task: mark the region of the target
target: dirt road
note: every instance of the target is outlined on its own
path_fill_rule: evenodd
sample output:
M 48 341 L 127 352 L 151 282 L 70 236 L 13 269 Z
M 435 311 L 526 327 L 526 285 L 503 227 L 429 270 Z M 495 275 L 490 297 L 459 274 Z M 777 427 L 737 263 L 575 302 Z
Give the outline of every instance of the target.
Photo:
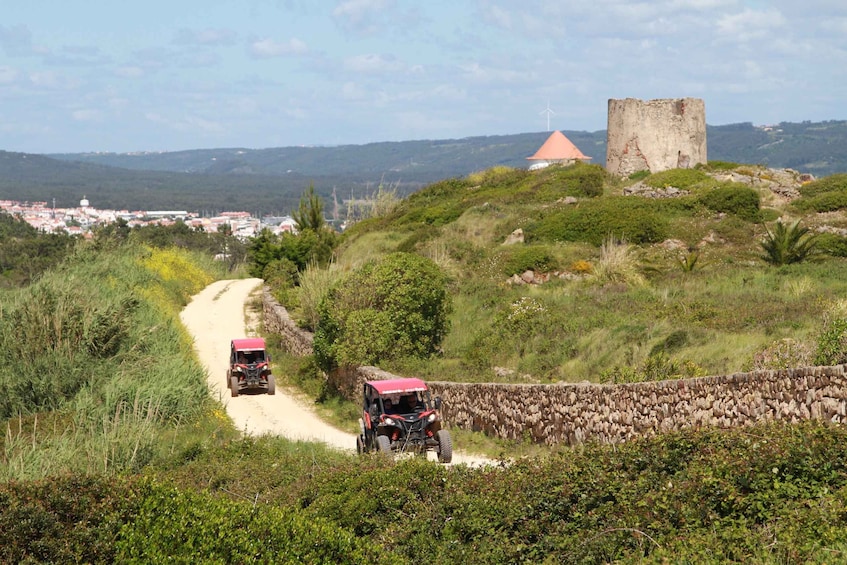
M 218 280 L 193 297 L 181 314 L 181 320 L 194 339 L 194 347 L 205 368 L 211 393 L 221 400 L 237 428 L 247 435 L 280 435 L 294 440 L 319 441 L 342 450 L 354 452 L 356 443 L 355 435 L 341 431 L 325 423 L 304 403 L 300 402 L 278 385 L 275 396 L 243 394 L 233 399 L 225 383 L 230 339 L 256 335 L 256 329 L 249 324 L 244 305 L 253 291 L 262 283 L 261 279 Z M 484 464 L 489 460 L 454 452 L 453 462 L 474 465 Z M 277 367 L 274 372 L 279 373 L 282 369 Z M 430 458 L 434 459 L 436 455 L 429 453 Z

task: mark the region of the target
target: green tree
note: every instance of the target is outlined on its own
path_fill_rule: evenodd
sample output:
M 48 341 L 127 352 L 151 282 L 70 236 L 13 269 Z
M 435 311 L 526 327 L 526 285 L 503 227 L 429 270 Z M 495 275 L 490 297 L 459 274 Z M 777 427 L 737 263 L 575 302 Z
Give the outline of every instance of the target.
M 379 260 L 368 263 L 349 275 L 332 288 L 319 307 L 320 317 L 314 340 L 315 356 L 322 368 L 327 371 L 337 366 L 349 366 L 375 364 L 383 360 L 401 358 L 406 356 L 425 357 L 437 351 L 449 327 L 448 316 L 451 310 L 446 274 L 431 260 L 410 253 L 393 253 Z
M 815 235 L 809 233 L 809 228 L 801 227 L 798 220 L 787 226 L 778 220 L 772 231 L 766 227 L 766 236 L 760 245 L 766 253 L 762 257 L 766 262 L 777 266 L 802 262 L 814 254 L 817 250 L 817 239 Z
M 326 224 L 323 212 L 323 201 L 315 192 L 313 183 L 311 183 L 307 191 L 301 197 L 298 210 L 292 213 L 292 217 L 295 222 L 297 230 L 301 232 L 305 230 L 319 231 L 324 228 Z

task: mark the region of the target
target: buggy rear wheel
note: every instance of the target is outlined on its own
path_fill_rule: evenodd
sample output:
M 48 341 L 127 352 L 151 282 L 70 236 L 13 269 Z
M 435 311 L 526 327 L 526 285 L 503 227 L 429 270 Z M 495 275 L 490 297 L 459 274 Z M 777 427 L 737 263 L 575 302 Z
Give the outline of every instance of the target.
M 439 463 L 450 463 L 452 460 L 452 439 L 448 430 L 443 429 L 436 432 L 436 438 L 438 442 L 438 459 Z
M 381 453 L 387 455 L 391 453 L 390 440 L 387 436 L 380 435 L 376 437 L 378 451 Z
M 268 375 L 267 380 L 267 394 L 270 395 L 274 395 L 275 393 L 275 379 L 273 375 Z
M 238 378 L 234 376 L 230 378 L 230 382 L 231 396 L 233 397 L 237 397 L 239 393 L 238 386 Z

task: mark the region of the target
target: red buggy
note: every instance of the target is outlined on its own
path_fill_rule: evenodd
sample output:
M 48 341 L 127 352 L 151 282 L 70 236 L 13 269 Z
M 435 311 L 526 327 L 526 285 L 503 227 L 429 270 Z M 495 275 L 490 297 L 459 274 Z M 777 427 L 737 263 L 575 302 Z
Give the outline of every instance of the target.
M 232 339 L 231 344 L 229 367 L 227 371 L 227 385 L 231 392 L 231 397 L 236 397 L 242 392 L 263 392 L 271 395 L 275 394 L 275 381 L 270 368 L 270 358 L 265 349 L 265 342 L 263 338 L 245 338 L 243 339 Z
M 416 378 L 402 378 L 386 380 L 365 382 L 363 392 L 363 417 L 359 420 L 360 434 L 357 439 L 357 453 L 375 451 L 387 454 L 409 452 L 424 455 L 430 450 L 435 451 L 440 463 L 450 463 L 452 459 L 452 440 L 448 430 L 443 429 L 440 414 L 441 398 L 433 400 L 425 382 Z

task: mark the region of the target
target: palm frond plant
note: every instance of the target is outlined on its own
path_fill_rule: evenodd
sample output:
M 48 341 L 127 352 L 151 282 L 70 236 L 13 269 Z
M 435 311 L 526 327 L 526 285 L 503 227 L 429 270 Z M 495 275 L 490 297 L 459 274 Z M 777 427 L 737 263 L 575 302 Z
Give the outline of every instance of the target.
M 787 226 L 778 220 L 772 231 L 766 227 L 766 235 L 760 244 L 765 253 L 762 257 L 766 262 L 777 266 L 802 262 L 817 252 L 817 236 L 809 233 L 809 228 L 800 225 L 798 220 Z

